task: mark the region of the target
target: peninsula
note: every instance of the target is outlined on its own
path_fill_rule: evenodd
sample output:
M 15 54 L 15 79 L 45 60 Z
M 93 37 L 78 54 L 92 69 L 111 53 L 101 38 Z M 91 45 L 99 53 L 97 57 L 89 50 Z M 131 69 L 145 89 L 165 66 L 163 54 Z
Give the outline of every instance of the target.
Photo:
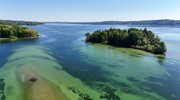
M 109 44 L 111 45 L 123 47 L 128 47 L 142 50 L 150 52 L 157 54 L 164 54 L 167 50 L 166 46 L 164 42 L 160 41 L 160 36 L 159 38 L 157 34 L 155 37 L 155 33 L 151 32 L 153 31 L 148 31 L 145 27 L 143 30 L 135 28 L 131 28 L 127 30 L 126 29 L 120 30 L 122 29 L 111 28 L 107 30 L 101 31 L 102 30 L 98 30 L 96 31 L 91 34 L 88 32 L 85 34 L 87 38 L 86 37 L 86 42 L 101 43 Z
M 0 38 L 3 39 L 10 39 L 25 38 L 34 38 L 38 36 L 39 36 L 39 34 L 37 30 L 32 29 L 25 27 L 19 25 L 28 25 L 26 26 L 33 25 L 39 25 L 44 23 L 35 22 L 31 22 L 19 21 L 8 21 L 0 20 Z

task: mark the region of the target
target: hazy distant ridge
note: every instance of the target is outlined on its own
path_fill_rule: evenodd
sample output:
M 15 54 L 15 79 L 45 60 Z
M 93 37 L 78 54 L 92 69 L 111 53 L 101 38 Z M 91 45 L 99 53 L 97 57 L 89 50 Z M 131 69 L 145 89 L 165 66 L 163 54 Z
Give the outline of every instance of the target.
M 39 22 L 25 21 L 9 20 L 0 20 L 0 24 L 5 25 L 25 25 L 29 26 L 34 25 L 43 25 L 44 23 Z
M 161 26 L 180 26 L 180 20 L 172 20 L 168 19 L 165 19 L 161 20 L 149 20 L 135 21 L 109 21 L 95 22 L 43 22 L 47 24 L 53 23 L 56 24 L 85 24 L 100 25 L 146 25 Z

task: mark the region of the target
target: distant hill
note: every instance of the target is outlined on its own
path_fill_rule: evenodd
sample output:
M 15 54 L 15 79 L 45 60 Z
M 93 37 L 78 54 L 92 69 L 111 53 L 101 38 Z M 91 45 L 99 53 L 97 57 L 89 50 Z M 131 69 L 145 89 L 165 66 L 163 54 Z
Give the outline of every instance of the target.
M 180 20 L 172 20 L 168 19 L 165 19 L 161 20 L 149 20 L 135 21 L 109 21 L 95 22 L 43 22 L 47 24 L 53 24 L 51 23 L 58 24 L 84 24 L 99 25 L 145 25 L 149 26 L 147 25 L 152 26 L 180 26 Z
M 0 20 L 0 24 L 5 25 L 28 25 L 26 26 L 39 25 L 43 24 L 45 23 L 39 22 L 35 22 L 25 21 L 21 21 L 7 20 Z

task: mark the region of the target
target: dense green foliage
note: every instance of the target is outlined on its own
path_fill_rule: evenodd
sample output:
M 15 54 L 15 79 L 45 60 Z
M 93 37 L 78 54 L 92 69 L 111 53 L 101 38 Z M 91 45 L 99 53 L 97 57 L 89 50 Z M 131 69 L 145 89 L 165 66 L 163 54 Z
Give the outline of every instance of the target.
M 100 25 L 140 25 L 155 26 L 180 26 L 180 20 L 171 20 L 165 19 L 167 20 L 151 20 L 137 21 L 109 21 L 95 22 L 54 22 L 53 23 L 66 24 L 85 24 Z M 53 22 L 46 22 L 47 23 L 51 23 Z
M 96 43 L 107 43 L 113 45 L 127 47 L 131 47 L 147 51 L 159 54 L 163 54 L 167 51 L 165 43 L 160 41 L 160 38 L 151 31 L 148 31 L 145 27 L 144 30 L 140 30 L 136 28 L 131 28 L 127 30 L 124 29 L 124 30 L 112 28 L 108 29 L 110 30 L 103 30 L 105 31 L 98 30 L 93 33 L 91 36 L 89 32 L 85 34 L 87 38 L 87 41 L 90 41 Z
M 36 25 L 40 25 L 45 23 L 35 22 L 30 22 L 22 21 L 18 21 L 4 20 L 0 20 L 0 24 L 5 25 L 29 25 L 27 26 Z
M 36 30 L 30 29 L 26 27 L 21 27 L 17 25 L 12 25 L 14 26 L 8 25 L 1 25 L 0 23 L 0 38 L 9 38 L 14 39 L 24 37 L 36 37 L 38 35 L 38 31 Z

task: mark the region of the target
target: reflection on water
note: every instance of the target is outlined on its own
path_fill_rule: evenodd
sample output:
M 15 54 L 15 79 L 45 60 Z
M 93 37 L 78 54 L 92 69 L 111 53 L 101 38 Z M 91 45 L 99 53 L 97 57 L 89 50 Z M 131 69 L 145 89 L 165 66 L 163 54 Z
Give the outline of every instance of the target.
M 29 93 L 32 98 L 37 95 L 32 93 L 49 90 L 52 91 L 59 91 L 58 93 L 62 95 L 62 97 L 72 100 L 179 100 L 180 88 L 179 74 L 180 72 L 180 62 L 179 58 L 180 52 L 180 44 L 175 40 L 165 38 L 167 35 L 162 34 L 165 32 L 168 36 L 172 33 L 177 34 L 180 30 L 176 28 L 172 28 L 150 27 L 151 30 L 159 35 L 166 36 L 162 38 L 165 42 L 168 49 L 166 56 L 153 54 L 139 50 L 128 48 L 122 48 L 99 44 L 86 43 L 83 41 L 85 38 L 84 32 L 92 32 L 98 29 L 105 29 L 112 27 L 127 29 L 127 26 L 117 25 L 76 25 L 42 25 L 38 26 L 29 26 L 32 28 L 38 30 L 43 37 L 40 37 L 33 41 L 28 41 L 24 42 L 20 41 L 10 44 L 12 43 L 1 44 L 0 47 L 1 60 L 0 64 L 2 67 L 0 70 L 0 100 L 23 100 Z M 31 87 L 32 91 L 23 88 L 28 84 L 26 81 L 30 79 L 37 79 L 37 84 L 33 86 L 35 87 L 42 83 L 43 87 L 42 90 L 36 90 L 36 88 Z M 57 100 L 50 93 L 48 97 Z M 57 90 L 52 87 L 58 87 Z M 142 29 L 145 27 L 137 27 Z M 24 97 L 20 96 L 26 94 Z
M 19 39 L 3 39 L 1 40 L 0 38 L 0 44 L 13 42 L 22 41 L 33 41 L 34 39 L 34 41 L 38 38 L 23 38 L 25 39 L 21 38 Z
M 163 56 L 157 56 L 158 62 L 161 64 L 163 64 L 164 60 L 165 60 L 166 56 L 162 55 Z
M 50 43 L 56 40 L 56 38 L 50 38 L 52 39 L 48 39 L 44 41 L 40 42 L 40 44 L 43 43 Z

